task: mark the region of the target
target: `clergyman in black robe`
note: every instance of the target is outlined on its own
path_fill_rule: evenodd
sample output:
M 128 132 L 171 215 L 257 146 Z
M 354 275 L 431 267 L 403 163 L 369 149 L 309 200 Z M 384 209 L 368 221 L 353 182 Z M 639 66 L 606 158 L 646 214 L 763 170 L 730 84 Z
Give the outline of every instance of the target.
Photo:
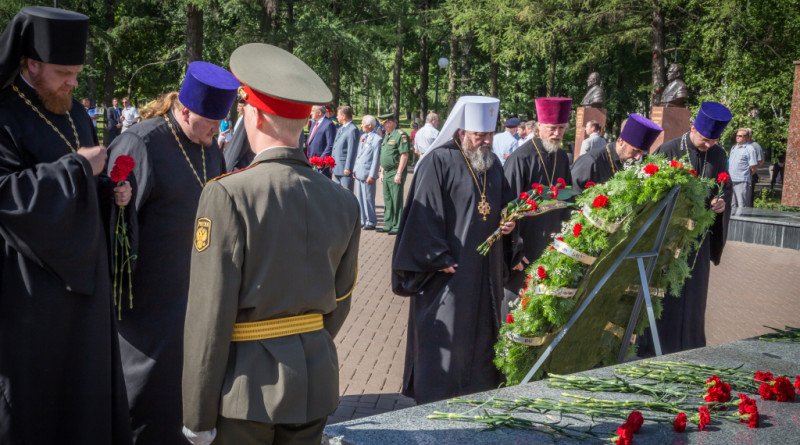
M 37 92 L 62 81 L 54 81 L 55 64 L 68 64 L 67 73 L 56 74 L 75 82 L 75 66 L 82 66 L 89 18 L 74 12 L 29 6 L 20 11 L 0 38 L 0 444 L 130 444 L 130 427 L 114 319 L 109 261 L 110 223 L 114 184 L 105 175 L 93 176 L 99 169 L 96 134 L 83 106 L 62 92 L 63 105 L 45 107 Z M 59 27 L 49 29 L 50 20 L 61 22 Z M 37 65 L 38 75 L 31 75 L 31 65 Z M 73 54 L 61 45 L 75 45 Z M 19 74 L 21 56 L 26 68 Z M 25 28 L 27 37 L 16 31 Z M 51 112 L 64 106 L 65 112 Z
M 452 140 L 430 151 L 417 167 L 401 219 L 393 254 L 392 269 L 392 288 L 397 295 L 411 296 L 402 394 L 424 403 L 495 388 L 504 380 L 494 364 L 494 347 L 501 322 L 499 305 L 503 298 L 502 285 L 504 268 L 502 242 L 494 243 L 487 256 L 480 255 L 476 249 L 500 225 L 500 211 L 511 198 L 498 160 L 494 159 L 484 176 L 477 170 L 474 177 L 459 144 Z M 477 210 L 482 197 L 476 181 L 483 188 L 490 210 L 485 219 Z M 455 273 L 441 272 L 452 267 Z M 489 147 L 488 156 L 494 156 Z
M 518 197 L 520 193 L 530 191 L 533 184 L 537 183 L 543 185 L 545 196 L 549 193 L 551 186 L 555 186 L 560 177 L 567 185 L 572 183 L 569 161 L 566 151 L 559 149 L 547 152 L 540 138 L 533 138 L 515 150 L 505 163 L 504 172 L 514 198 Z M 505 284 L 505 298 L 503 306 L 504 313 L 508 313 L 508 304 L 518 297 L 520 290 L 524 287 L 527 276 L 525 269 L 529 263 L 537 260 L 552 241 L 552 234 L 560 231 L 562 222 L 569 218 L 570 209 L 558 209 L 533 217 L 526 217 L 519 220 L 513 235 L 513 249 L 510 261 L 512 268 Z
M 195 134 L 187 135 L 179 122 L 192 104 L 175 104 L 176 93 L 170 93 L 155 108 L 164 109 L 118 136 L 110 147 L 109 169 L 119 155 L 132 156 L 136 161 L 134 172 L 137 188 L 135 201 L 138 219 L 138 246 L 136 265 L 133 275 L 133 307 L 129 308 L 125 297 L 119 329 L 122 360 L 131 412 L 135 444 L 185 444 L 186 440 L 182 433 L 182 395 L 183 329 L 188 297 L 191 254 L 195 231 L 195 217 L 204 183 L 224 173 L 224 160 L 216 142 L 209 137 L 205 142 Z M 236 96 L 233 89 L 227 108 Z
M 730 212 L 729 207 L 731 197 L 730 182 L 724 189 L 724 212 L 716 214 L 716 218 L 700 247 L 688 256 L 690 263 L 694 260 L 694 266 L 680 291 L 680 299 L 667 294 L 663 301 L 663 309 L 661 317 L 656 323 L 663 354 L 706 346 L 705 323 L 705 315 L 711 262 L 718 266 L 724 248 Z M 680 159 L 688 153 L 690 164 L 700 177 L 716 179 L 720 173 L 727 173 L 727 157 L 725 151 L 716 143 L 706 150 L 700 150 L 692 140 L 691 133 L 696 131 L 693 126 L 693 130 L 680 137 L 664 143 L 655 152 L 665 154 L 668 159 Z M 652 352 L 652 345 L 648 342 L 651 337 L 648 331 L 643 337 L 643 353 Z M 708 208 L 713 208 L 712 199 L 716 197 L 713 191 L 707 202 Z

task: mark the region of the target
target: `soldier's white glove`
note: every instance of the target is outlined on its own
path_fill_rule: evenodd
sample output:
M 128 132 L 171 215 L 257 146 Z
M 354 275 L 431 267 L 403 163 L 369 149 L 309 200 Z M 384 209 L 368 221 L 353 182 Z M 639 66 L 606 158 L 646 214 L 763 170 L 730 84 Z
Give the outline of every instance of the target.
M 185 437 L 194 445 L 210 445 L 215 438 L 216 434 L 216 429 L 209 431 L 194 432 L 190 430 L 184 426 L 182 431 Z

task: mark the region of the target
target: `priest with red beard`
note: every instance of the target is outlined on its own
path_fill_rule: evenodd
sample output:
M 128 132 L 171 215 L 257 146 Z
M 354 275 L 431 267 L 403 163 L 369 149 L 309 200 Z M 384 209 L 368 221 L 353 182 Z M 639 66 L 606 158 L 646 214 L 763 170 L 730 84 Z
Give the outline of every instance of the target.
M 501 322 L 503 292 L 502 285 L 504 267 L 502 242 L 496 243 L 484 257 L 475 250 L 501 224 L 500 212 L 513 197 L 509 192 L 500 162 L 490 149 L 499 110 L 499 99 L 477 96 L 460 97 L 438 136 L 417 167 L 401 219 L 392 260 L 392 288 L 397 295 L 411 296 L 402 394 L 424 403 L 496 388 L 504 379 L 493 364 L 494 348 Z M 504 225 L 502 233 L 509 234 L 515 225 L 511 222 Z
M 130 184 L 118 186 L 102 173 L 107 149 L 99 145 L 91 122 L 83 106 L 71 97 L 84 62 L 89 24 L 88 16 L 69 11 L 45 7 L 25 7 L 14 17 L 0 37 L 0 444 L 131 444 L 131 433 L 112 303 L 109 257 L 111 211 L 114 204 L 125 207 L 132 197 Z
M 504 167 L 505 176 L 515 197 L 532 189 L 533 184 L 541 184 L 546 194 L 554 187 L 561 187 L 572 183 L 569 159 L 566 152 L 561 148 L 562 140 L 567 129 L 571 110 L 572 99 L 559 97 L 545 97 L 535 99 L 538 121 L 539 137 L 531 139 L 519 147 L 506 161 Z M 551 241 L 551 234 L 560 231 L 561 222 L 569 217 L 569 209 L 558 209 L 535 217 L 523 218 L 518 224 L 513 237 L 513 250 L 510 263 L 512 270 L 504 286 L 506 295 L 503 310 L 508 312 L 508 303 L 517 298 L 526 281 L 525 270 L 529 264 L 539 258 Z

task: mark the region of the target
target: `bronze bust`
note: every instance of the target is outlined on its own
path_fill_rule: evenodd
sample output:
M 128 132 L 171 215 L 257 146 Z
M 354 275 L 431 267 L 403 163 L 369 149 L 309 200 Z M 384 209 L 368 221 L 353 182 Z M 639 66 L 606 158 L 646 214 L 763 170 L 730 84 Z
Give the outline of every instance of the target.
M 600 84 L 600 77 L 598 72 L 592 72 L 587 79 L 587 85 L 589 89 L 580 104 L 585 107 L 590 107 L 601 108 L 604 102 L 605 98 L 604 90 Z
M 688 90 L 686 85 L 681 78 L 683 73 L 683 68 L 680 64 L 674 63 L 669 66 L 668 73 L 668 79 L 669 83 L 665 89 L 661 97 L 661 105 L 666 107 L 671 106 L 682 107 L 688 95 Z

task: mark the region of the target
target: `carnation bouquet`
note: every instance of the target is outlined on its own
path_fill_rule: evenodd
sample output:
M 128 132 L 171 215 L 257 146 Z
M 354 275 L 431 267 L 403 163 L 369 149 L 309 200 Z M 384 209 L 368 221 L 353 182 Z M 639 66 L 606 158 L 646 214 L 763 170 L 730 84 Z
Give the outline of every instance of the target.
M 135 259 L 135 256 L 131 255 L 131 247 L 127 229 L 127 224 L 125 218 L 125 212 L 126 206 L 120 206 L 115 229 L 113 291 L 114 304 L 118 307 L 118 318 L 121 319 L 122 308 L 123 284 L 126 278 L 128 283 L 129 306 L 132 308 L 132 276 L 131 261 Z M 127 180 L 135 165 L 134 159 L 129 156 L 122 155 L 117 158 L 109 176 L 113 182 L 119 186 L 123 184 Z M 127 271 L 127 277 L 124 277 L 125 271 Z
M 688 256 L 698 245 L 703 235 L 714 219 L 714 213 L 705 207 L 715 181 L 698 177 L 682 162 L 666 160 L 663 156 L 654 156 L 639 164 L 629 164 L 606 183 L 589 187 L 576 197 L 577 208 L 558 233 L 552 234 L 553 242 L 539 259 L 529 265 L 526 285 L 512 306 L 496 347 L 496 364 L 512 384 L 519 383 L 560 330 L 629 243 L 629 239 L 643 224 L 675 185 L 681 187 L 650 285 L 651 295 L 664 297 L 665 289 L 676 296 L 689 273 Z M 543 372 L 571 373 L 589 369 L 597 364 L 614 364 L 641 284 L 635 260 L 622 263 L 560 342 L 538 372 L 539 377 Z M 652 249 L 662 215 L 649 227 L 632 252 L 644 252 Z M 635 332 L 641 335 L 648 322 L 641 314 Z M 660 316 L 660 301 L 655 297 L 654 306 L 656 317 Z

